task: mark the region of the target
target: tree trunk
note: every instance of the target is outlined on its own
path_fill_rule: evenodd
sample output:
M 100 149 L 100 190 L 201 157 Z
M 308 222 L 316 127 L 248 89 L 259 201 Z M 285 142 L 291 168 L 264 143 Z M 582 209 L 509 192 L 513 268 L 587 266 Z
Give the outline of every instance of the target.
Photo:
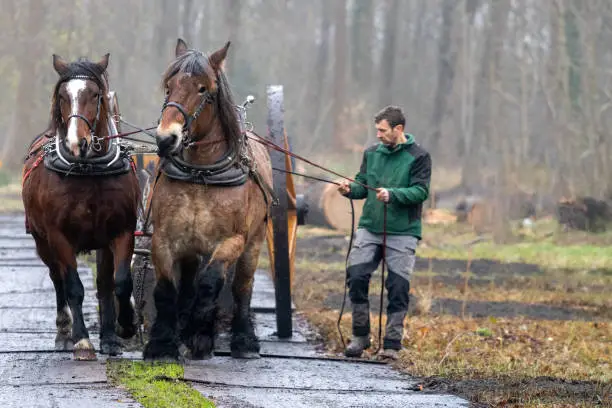
M 353 7 L 353 17 L 351 33 L 351 75 L 353 83 L 357 85 L 356 90 L 362 89 L 368 86 L 371 76 L 372 59 L 371 52 L 371 42 L 373 31 L 373 4 L 372 0 L 355 0 Z
M 241 11 L 242 7 L 241 0 L 229 0 L 226 6 L 226 21 L 229 31 L 228 40 L 232 42 L 231 51 L 227 70 L 229 78 L 235 82 L 237 80 L 239 55 L 240 55 L 240 28 L 239 24 L 241 19 Z
M 386 9 L 384 36 L 384 43 L 381 62 L 381 76 L 379 84 L 378 108 L 393 104 L 394 100 L 393 91 L 394 76 L 396 60 L 395 56 L 397 51 L 396 47 L 397 27 L 399 16 L 400 0 L 387 0 L 386 5 Z
M 349 199 L 341 195 L 337 190 L 337 186 L 333 184 L 326 184 L 318 182 L 314 182 L 307 186 L 304 193 L 304 200 L 308 207 L 308 212 L 306 216 L 306 225 L 317 226 L 345 231 L 351 231 L 351 209 Z M 353 200 L 355 212 L 355 228 L 359 220 L 365 200 Z
M 332 12 L 332 3 L 327 0 L 321 0 L 320 35 L 320 41 L 312 70 L 312 77 L 310 80 L 310 92 L 307 98 L 308 104 L 311 108 L 307 110 L 309 117 L 309 133 L 313 134 L 313 131 L 319 127 L 324 128 L 321 126 L 317 126 L 318 122 L 322 120 L 322 114 L 325 104 L 322 98 L 328 65 L 329 64 L 330 32 L 331 23 L 330 16 Z
M 456 54 L 452 49 L 452 42 L 451 35 L 453 28 L 454 18 L 454 14 L 456 3 L 454 0 L 444 0 L 442 7 L 442 30 L 438 45 L 438 66 L 437 87 L 434 101 L 434 105 L 432 119 L 432 124 L 434 131 L 432 143 L 434 149 L 440 148 L 441 142 L 441 130 L 442 124 L 447 108 L 448 95 L 452 92 L 455 70 L 454 68 L 455 64 Z
M 344 134 L 343 130 L 344 126 L 344 112 L 346 100 L 346 70 L 347 48 L 346 17 L 346 0 L 339 0 L 336 2 L 335 19 L 334 50 L 335 57 L 334 68 L 334 76 L 333 111 L 332 115 L 334 123 L 333 128 L 333 142 L 336 148 L 343 149 L 345 145 Z
M 17 65 L 20 74 L 15 103 L 15 107 L 11 127 L 3 145 L 0 160 L 5 168 L 16 169 L 21 165 L 25 148 L 35 135 L 44 131 L 44 127 L 39 129 L 32 119 L 32 104 L 33 94 L 32 83 L 37 77 L 35 61 L 43 54 L 45 43 L 42 34 L 45 29 L 44 25 L 46 13 L 45 4 L 34 0 L 30 0 L 28 7 L 27 24 L 28 35 L 21 38 L 22 43 L 17 53 Z M 51 57 L 47 63 L 51 66 Z

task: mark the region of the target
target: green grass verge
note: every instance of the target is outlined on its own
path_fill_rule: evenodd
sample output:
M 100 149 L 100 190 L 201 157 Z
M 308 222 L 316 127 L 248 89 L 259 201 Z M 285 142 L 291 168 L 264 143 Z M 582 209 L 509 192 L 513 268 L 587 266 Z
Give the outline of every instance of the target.
M 134 398 L 146 408 L 171 408 L 192 407 L 215 408 L 214 403 L 203 396 L 183 381 L 184 373 L 183 366 L 176 364 L 154 364 L 142 362 L 121 360 L 108 360 L 107 365 L 107 376 L 114 385 L 123 387 L 129 391 Z
M 549 269 L 612 269 L 612 247 L 600 247 L 592 245 L 582 245 L 560 246 L 550 242 L 526 242 L 507 245 L 497 245 L 493 243 L 482 243 L 474 245 L 472 249 L 472 259 L 489 259 L 504 262 L 520 262 L 536 264 Z M 464 248 L 448 248 L 442 249 L 426 248 L 418 248 L 418 255 L 422 257 L 428 257 L 440 259 L 467 259 L 471 254 Z

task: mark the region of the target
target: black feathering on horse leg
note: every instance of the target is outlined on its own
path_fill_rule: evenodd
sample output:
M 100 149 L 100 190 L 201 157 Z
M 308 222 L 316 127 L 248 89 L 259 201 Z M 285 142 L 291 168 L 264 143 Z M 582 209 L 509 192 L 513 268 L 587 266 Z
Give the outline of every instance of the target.
M 135 324 L 135 312 L 130 300 L 133 289 L 133 283 L 130 268 L 130 263 L 128 260 L 124 260 L 119 263 L 115 276 L 115 294 L 117 298 L 119 306 L 118 321 L 119 326 L 118 331 L 119 336 L 127 340 L 136 334 L 137 328 Z
M 258 251 L 253 247 L 245 252 L 237 262 L 236 271 L 232 285 L 232 290 L 234 301 L 234 310 L 232 324 L 232 335 L 230 344 L 232 357 L 246 359 L 259 358 L 260 344 L 255 332 L 253 320 L 253 315 L 250 307 L 252 295 L 254 276 Z
M 115 303 L 113 293 L 113 255 L 109 248 L 96 251 L 96 264 L 97 268 L 96 285 L 98 294 L 100 323 L 100 353 L 113 356 L 121 353 L 121 343 L 115 332 L 115 324 L 116 316 Z
M 182 344 L 186 345 L 192 336 L 193 325 L 191 324 L 192 316 L 192 311 L 195 298 L 195 286 L 194 278 L 197 273 L 199 265 L 198 259 L 189 259 L 181 262 L 180 265 L 181 270 L 177 305 L 178 309 L 178 327 L 179 337 Z
M 143 354 L 144 360 L 167 360 L 180 361 L 180 356 L 178 347 L 177 324 L 177 291 L 173 282 L 167 278 L 160 278 L 157 283 L 154 292 L 155 303 L 157 314 L 151 330 L 149 342 L 146 345 Z
M 188 346 L 191 352 L 190 359 L 205 359 L 211 357 L 214 349 L 215 326 L 218 308 L 218 296 L 224 284 L 224 264 L 218 261 L 213 261 L 209 264 L 202 264 L 200 267 L 194 282 L 195 286 L 195 297 L 192 309 L 191 327 L 189 330 L 191 336 L 188 340 Z

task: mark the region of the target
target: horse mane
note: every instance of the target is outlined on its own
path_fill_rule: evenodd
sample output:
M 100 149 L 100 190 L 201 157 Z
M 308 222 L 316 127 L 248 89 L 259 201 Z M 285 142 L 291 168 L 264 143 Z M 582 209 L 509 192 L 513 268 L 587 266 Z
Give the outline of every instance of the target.
M 236 111 L 236 107 L 227 77 L 221 69 L 217 74 L 216 82 L 217 84 L 217 91 L 215 95 L 214 104 L 221 126 L 223 132 L 226 136 L 231 149 L 236 152 L 240 152 L 243 141 L 243 137 Z M 179 73 L 189 74 L 197 76 L 208 75 L 207 69 L 211 66 L 208 57 L 201 52 L 196 50 L 190 49 L 182 55 L 176 58 L 168 67 L 163 76 L 162 87 L 164 87 L 168 80 Z
M 100 110 L 100 122 L 106 123 L 106 116 L 108 112 L 107 100 L 106 96 L 108 92 L 108 75 L 106 70 L 102 70 L 100 66 L 82 57 L 79 60 L 69 63 L 65 72 L 61 75 L 56 84 L 53 93 L 52 98 L 50 119 L 48 129 L 44 133 L 55 135 L 59 131 L 61 135 L 65 135 L 67 131 L 66 126 L 62 121 L 60 106 L 57 100 L 59 89 L 61 85 L 77 76 L 84 76 L 96 83 L 103 95 Z

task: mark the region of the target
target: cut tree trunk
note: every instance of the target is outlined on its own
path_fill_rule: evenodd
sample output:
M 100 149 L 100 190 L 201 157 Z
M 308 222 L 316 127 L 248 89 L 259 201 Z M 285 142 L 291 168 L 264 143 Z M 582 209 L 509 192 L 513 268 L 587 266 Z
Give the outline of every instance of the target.
M 351 231 L 351 211 L 350 200 L 340 194 L 337 190 L 337 186 L 332 184 L 314 183 L 307 187 L 304 195 L 305 201 L 308 206 L 308 212 L 306 216 L 306 225 L 319 226 L 347 232 Z M 355 212 L 355 227 L 356 227 L 362 212 L 363 205 L 365 200 L 353 200 Z

